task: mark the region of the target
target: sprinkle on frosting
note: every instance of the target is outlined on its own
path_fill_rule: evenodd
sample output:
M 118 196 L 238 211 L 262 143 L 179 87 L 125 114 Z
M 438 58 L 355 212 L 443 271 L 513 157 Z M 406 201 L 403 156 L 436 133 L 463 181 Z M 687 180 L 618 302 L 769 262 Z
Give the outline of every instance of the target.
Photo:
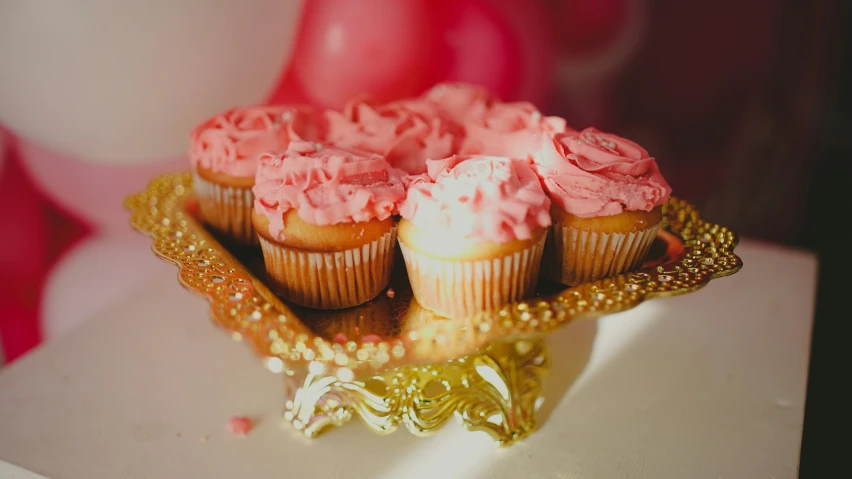
M 427 102 L 414 100 L 403 101 L 384 104 L 376 104 L 360 99 L 348 103 L 342 112 L 327 111 L 326 116 L 329 126 L 328 143 L 339 147 L 355 148 L 385 156 L 390 164 L 411 174 L 420 174 L 426 171 L 425 163 L 426 159 L 439 159 L 449 157 L 457 148 L 458 136 L 452 125 L 441 118 L 435 108 Z
M 190 134 L 191 144 L 189 155 L 192 165 L 237 177 L 252 177 L 256 174 L 257 156 L 265 152 L 280 153 L 284 151 L 291 140 L 316 140 L 322 136 L 323 125 L 313 109 L 309 107 L 281 106 L 255 106 L 243 108 L 234 108 L 214 116 L 197 126 Z
M 417 226 L 423 228 L 443 228 L 453 237 L 501 243 L 518 239 L 523 240 L 531 239 L 535 230 L 549 226 L 551 222 L 549 212 L 550 203 L 528 161 L 501 157 L 455 155 L 447 159 L 428 161 L 428 173 L 411 182 L 406 199 L 400 204 L 400 214 Z
M 534 167 L 541 178 L 543 186 L 555 204 L 567 212 L 579 217 L 615 216 L 623 211 L 649 211 L 667 200 L 671 192 L 671 188 L 661 174 L 655 160 L 644 148 L 629 140 L 590 127 L 582 131 L 554 135 L 533 157 Z
M 255 198 L 254 209 L 269 218 L 269 233 L 283 241 L 284 235 L 283 215 L 294 208 L 302 220 L 315 225 L 325 225 L 386 219 L 396 212 L 398 203 L 405 195 L 399 172 L 391 167 L 385 159 L 378 155 L 335 147 L 323 147 L 319 144 L 302 141 L 293 141 L 285 153 L 277 155 L 261 154 L 254 189 Z
M 564 119 L 557 117 L 545 117 L 532 103 L 522 102 L 514 103 L 495 103 L 481 112 L 480 116 L 470 116 L 464 124 L 465 138 L 460 150 L 460 154 L 476 154 L 493 155 L 524 159 L 540 148 L 543 142 L 551 135 L 572 131 L 566 124 Z

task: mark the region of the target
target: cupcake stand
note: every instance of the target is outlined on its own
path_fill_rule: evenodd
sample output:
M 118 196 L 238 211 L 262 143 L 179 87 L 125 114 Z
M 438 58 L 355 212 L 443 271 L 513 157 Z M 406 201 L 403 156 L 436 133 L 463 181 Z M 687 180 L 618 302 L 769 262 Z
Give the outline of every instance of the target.
M 565 325 L 631 309 L 648 299 L 692 293 L 712 280 L 738 272 L 743 262 L 733 253 L 738 237 L 726 228 L 703 221 L 693 206 L 673 198 L 664 205 L 664 225 L 644 266 L 635 272 L 570 288 L 543 282 L 534 298 L 464 320 L 448 320 L 423 309 L 413 300 L 401 258 L 397 258 L 389 292 L 362 306 L 338 311 L 317 311 L 286 305 L 266 287 L 260 251 L 230 247 L 197 221 L 190 173 L 164 175 L 152 181 L 146 191 L 128 198 L 125 205 L 132 213 L 132 226 L 152 237 L 154 253 L 178 266 L 180 284 L 209 300 L 212 319 L 235 339 L 248 344 L 261 358 L 264 365 L 285 380 L 284 419 L 305 436 L 313 437 L 330 427 L 342 426 L 356 416 L 375 433 L 388 434 L 402 426 L 419 436 L 432 434 L 454 417 L 467 429 L 486 431 L 501 445 L 510 445 L 536 431 L 536 412 L 547 399 L 544 386 L 550 377 L 568 374 L 552 364 L 547 335 Z

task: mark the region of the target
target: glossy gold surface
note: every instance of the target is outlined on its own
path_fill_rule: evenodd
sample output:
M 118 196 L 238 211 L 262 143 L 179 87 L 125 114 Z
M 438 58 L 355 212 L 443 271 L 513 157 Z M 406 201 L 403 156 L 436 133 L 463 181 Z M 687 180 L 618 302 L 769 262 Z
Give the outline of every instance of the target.
M 543 378 L 549 370 L 549 358 L 543 337 L 538 339 L 496 343 L 471 356 L 445 362 L 416 367 L 410 366 L 360 378 L 341 378 L 334 374 L 328 374 L 321 368 L 309 368 L 300 373 L 291 371 L 285 376 L 289 391 L 284 419 L 307 437 L 313 437 L 329 426 L 341 426 L 357 415 L 373 432 L 388 435 L 402 425 L 414 435 L 429 436 L 455 416 L 462 425 L 471 431 L 483 431 L 491 435 L 499 445 L 508 445 L 525 437 L 536 429 L 535 411 L 542 389 Z
M 356 414 L 375 432 L 390 432 L 400 425 L 417 434 L 430 434 L 456 414 L 467 428 L 485 430 L 506 445 L 534 430 L 534 407 L 548 363 L 544 335 L 569 322 L 627 310 L 648 299 L 692 292 L 715 278 L 736 273 L 743 264 L 733 252 L 738 237 L 726 228 L 703 221 L 691 205 L 673 198 L 663 206 L 663 227 L 644 266 L 637 271 L 569 288 L 542 280 L 535 297 L 469 318 L 449 320 L 422 308 L 413 300 L 401 257 L 396 258 L 390 292 L 358 307 L 335 311 L 320 311 L 286 305 L 266 287 L 263 260 L 259 248 L 227 246 L 198 222 L 190 173 L 162 175 L 151 182 L 147 190 L 126 199 L 133 227 L 151 236 L 155 254 L 178 265 L 180 284 L 210 300 L 212 319 L 236 339 L 249 343 L 273 372 L 284 373 L 290 390 L 285 418 L 310 438 L 328 426 L 343 424 Z

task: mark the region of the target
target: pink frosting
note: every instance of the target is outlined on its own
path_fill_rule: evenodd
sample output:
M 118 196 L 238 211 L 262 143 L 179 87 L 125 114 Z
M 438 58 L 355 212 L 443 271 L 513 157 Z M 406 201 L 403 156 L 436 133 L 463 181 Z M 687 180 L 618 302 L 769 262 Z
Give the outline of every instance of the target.
M 383 220 L 396 213 L 398 204 L 405 194 L 402 182 L 397 172 L 381 156 L 339 148 L 326 148 L 311 142 L 293 141 L 285 153 L 277 155 L 261 154 L 254 189 L 255 198 L 254 209 L 269 219 L 269 233 L 280 240 L 285 238 L 283 215 L 291 209 L 296 209 L 299 217 L 308 223 L 319 225 L 369 221 L 374 219 Z
M 349 148 L 355 148 L 383 155 L 391 165 L 411 174 L 420 174 L 426 171 L 425 160 L 447 158 L 457 149 L 458 135 L 453 125 L 443 120 L 433 106 L 424 101 L 410 100 L 378 105 L 362 100 L 356 100 L 347 104 L 342 113 L 333 111 L 326 112 L 329 129 L 327 140 L 332 145 Z
M 567 126 L 564 119 L 557 117 L 544 117 L 532 103 L 519 102 L 515 103 L 495 103 L 481 112 L 479 116 L 472 116 L 464 123 L 465 135 L 459 154 L 478 154 L 502 156 L 513 158 L 526 158 L 541 148 L 542 143 L 552 135 L 574 131 Z
M 422 175 L 410 183 L 406 199 L 400 204 L 400 214 L 420 228 L 443 228 L 453 237 L 469 238 L 499 243 L 519 239 L 524 240 L 532 238 L 535 229 L 549 226 L 551 222 L 549 211 L 550 203 L 528 161 L 499 157 L 455 155 L 446 159 L 428 161 L 428 175 Z
M 189 155 L 192 165 L 204 167 L 213 171 L 237 177 L 254 177 L 256 172 L 258 154 L 266 152 L 279 153 L 285 151 L 290 140 L 314 140 L 321 137 L 323 127 L 313 109 L 309 107 L 279 106 L 255 106 L 243 108 L 234 108 L 214 116 L 197 126 L 190 134 L 191 144 Z
M 481 117 L 488 108 L 498 101 L 489 90 L 480 86 L 464 83 L 442 83 L 435 86 L 422 95 L 422 100 L 431 104 L 437 109 L 440 114 L 451 121 L 458 123 L 464 123 L 470 119 Z
M 252 430 L 254 426 L 254 422 L 249 418 L 240 416 L 230 418 L 227 424 L 227 427 L 230 433 L 239 436 L 245 436 Z
M 579 217 L 615 216 L 625 210 L 634 211 L 649 211 L 666 201 L 670 195 L 671 189 L 659 170 L 656 162 L 644 148 L 629 140 L 591 128 L 581 131 L 555 135 L 533 156 L 534 166 L 553 202 L 567 212 Z

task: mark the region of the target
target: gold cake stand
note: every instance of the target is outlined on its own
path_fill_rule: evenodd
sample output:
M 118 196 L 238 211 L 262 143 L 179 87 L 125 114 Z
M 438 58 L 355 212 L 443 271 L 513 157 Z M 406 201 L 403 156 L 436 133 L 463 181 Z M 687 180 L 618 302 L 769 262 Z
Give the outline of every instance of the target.
M 511 444 L 534 431 L 545 377 L 552 366 L 546 335 L 567 323 L 628 310 L 650 298 L 683 294 L 697 290 L 715 278 L 733 274 L 742 267 L 742 261 L 733 252 L 738 237 L 725 227 L 705 222 L 691 205 L 672 197 L 664 206 L 664 225 L 644 266 L 636 271 L 570 288 L 543 282 L 533 298 L 463 320 L 440 318 L 414 302 L 401 259 L 397 258 L 391 283 L 392 294 L 383 294 L 365 305 L 340 311 L 316 311 L 284 304 L 266 285 L 260 250 L 231 246 L 199 222 L 190 173 L 162 175 L 152 181 L 146 191 L 130 196 L 124 203 L 131 213 L 131 225 L 152 237 L 154 253 L 178 265 L 180 284 L 210 300 L 212 320 L 229 332 L 235 340 L 246 342 L 261 356 L 267 369 L 283 375 L 287 388 L 284 418 L 297 430 L 312 438 L 330 426 L 341 426 L 357 415 L 374 432 L 388 434 L 402 425 L 416 435 L 430 435 L 455 416 L 467 429 L 488 431 L 500 445 Z

